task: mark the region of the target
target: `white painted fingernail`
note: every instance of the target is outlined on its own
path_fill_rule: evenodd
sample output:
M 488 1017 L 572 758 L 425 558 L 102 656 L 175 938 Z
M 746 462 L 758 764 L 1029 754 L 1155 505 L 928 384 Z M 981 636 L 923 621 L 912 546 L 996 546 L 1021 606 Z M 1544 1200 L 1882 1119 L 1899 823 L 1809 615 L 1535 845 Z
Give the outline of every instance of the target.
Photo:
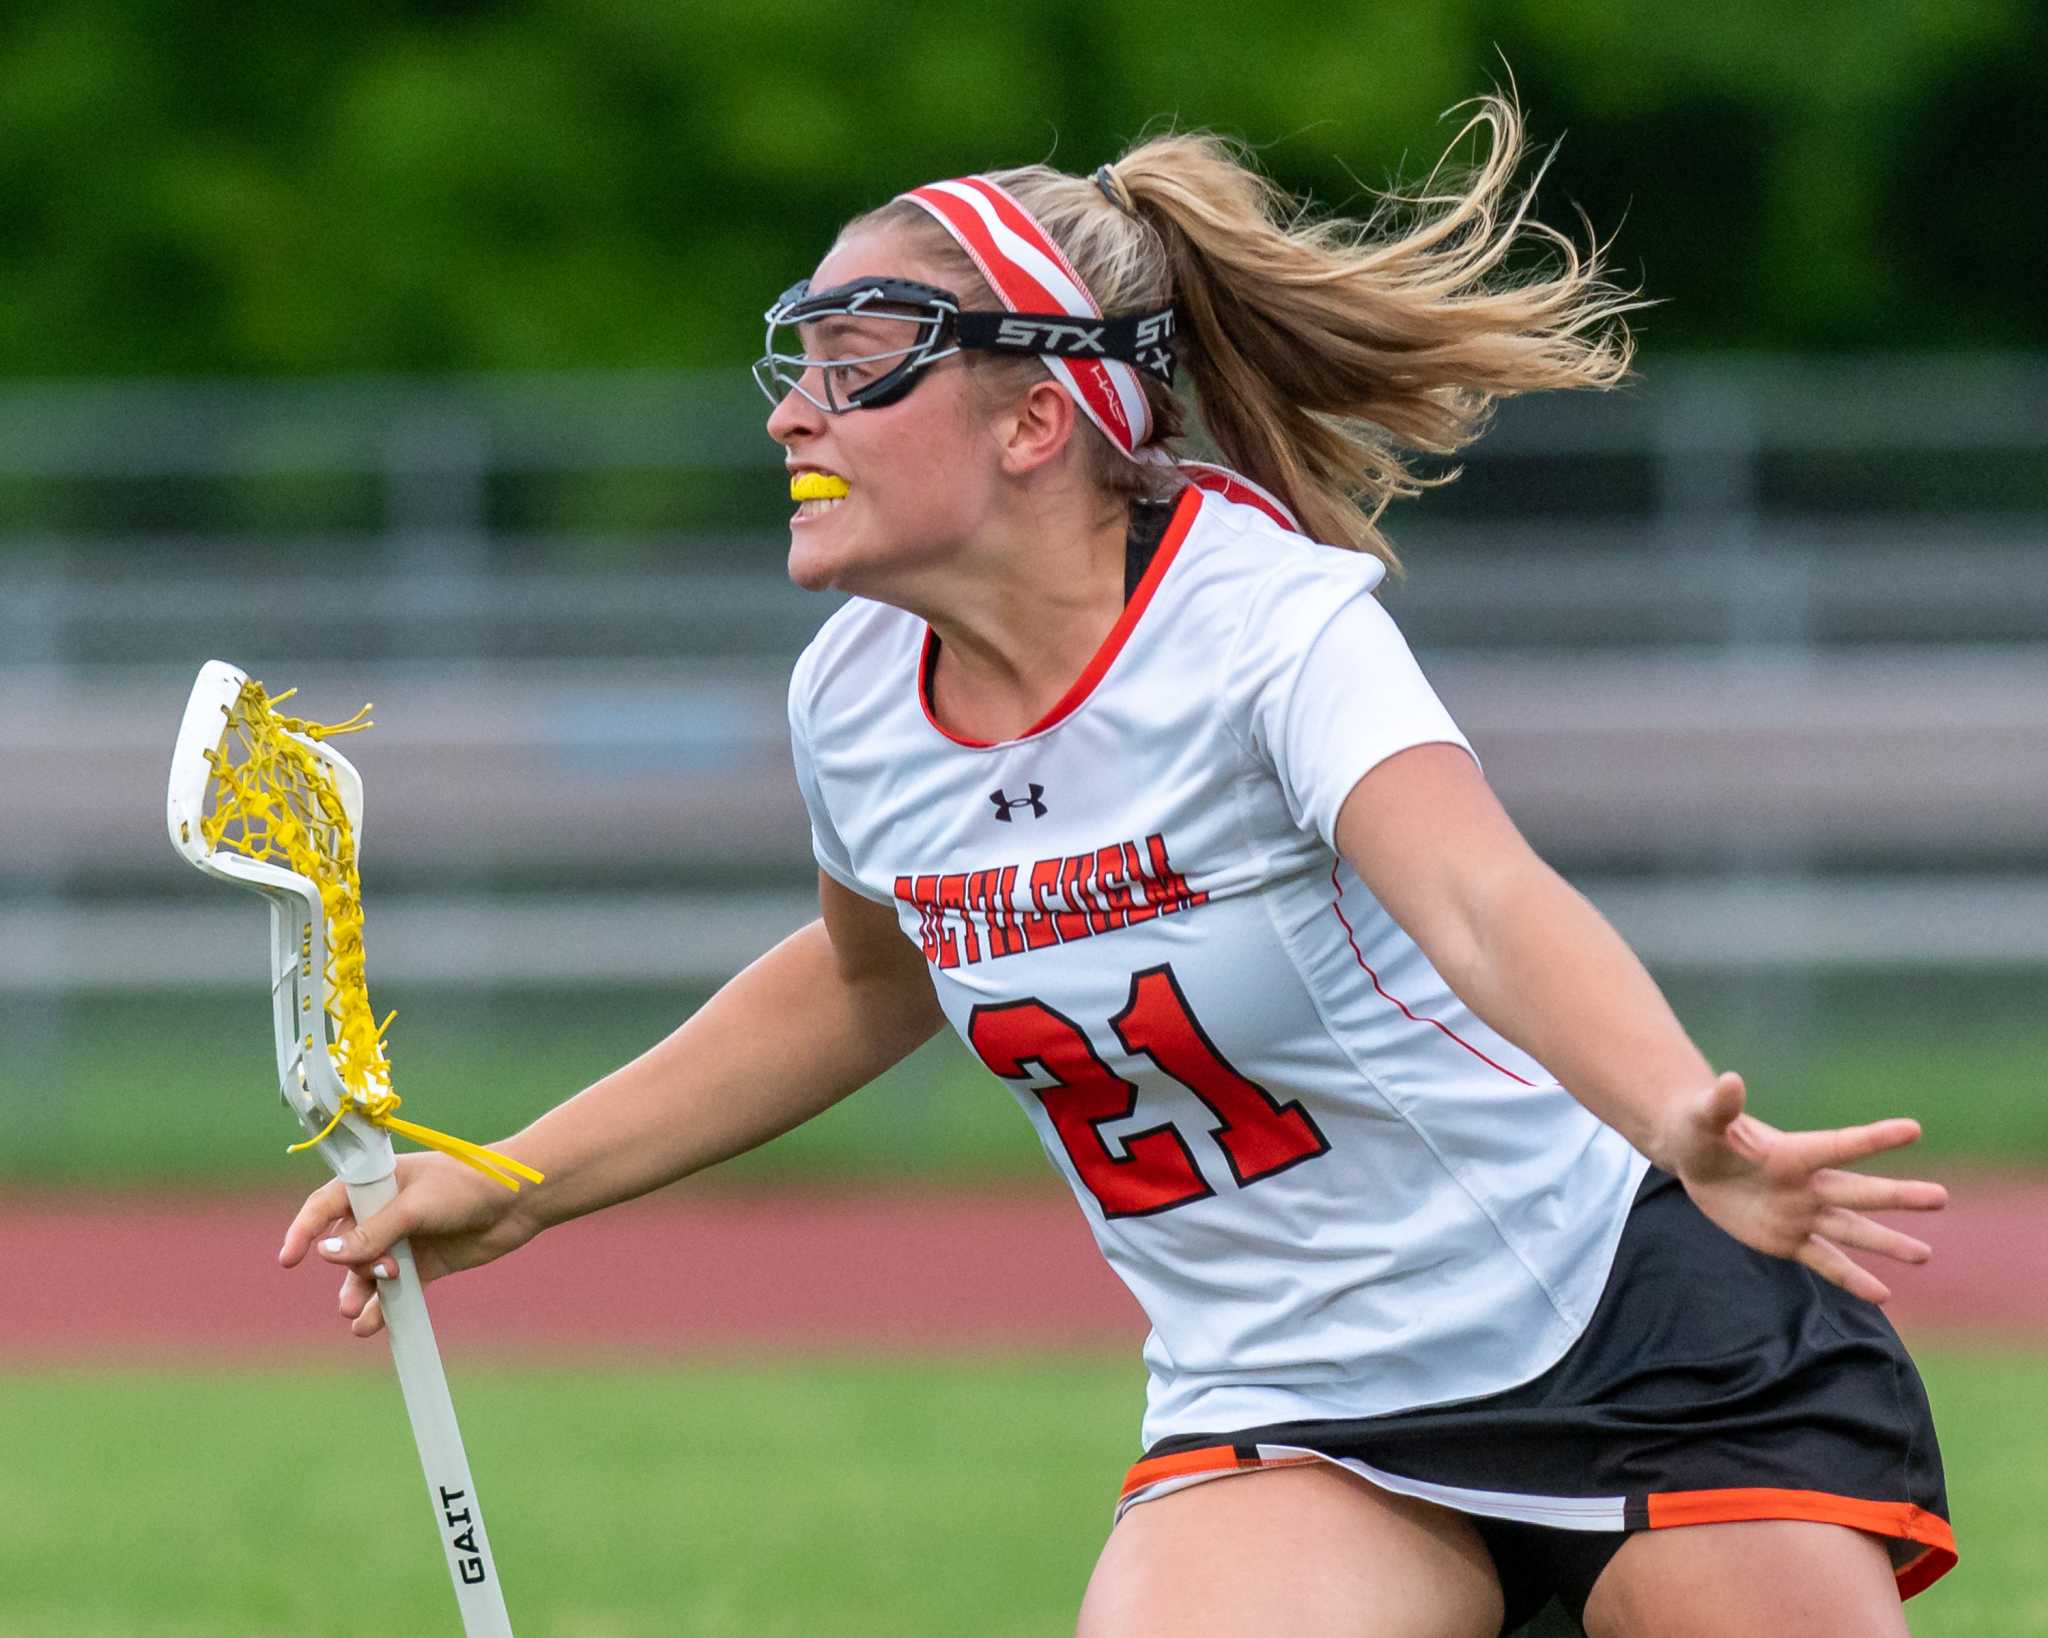
M 380 1264 L 375 1267 L 374 1271 L 379 1279 L 395 1279 L 397 1275 L 395 1264 Z
M 322 1240 L 321 1245 L 322 1251 L 331 1255 L 340 1253 L 343 1246 L 342 1240 L 338 1237 L 333 1237 Z

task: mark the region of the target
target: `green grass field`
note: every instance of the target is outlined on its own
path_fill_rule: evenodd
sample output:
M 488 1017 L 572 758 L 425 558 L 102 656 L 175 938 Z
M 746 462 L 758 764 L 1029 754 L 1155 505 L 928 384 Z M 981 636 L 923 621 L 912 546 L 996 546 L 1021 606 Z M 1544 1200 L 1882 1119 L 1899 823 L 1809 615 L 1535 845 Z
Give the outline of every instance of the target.
M 1123 1467 L 1134 1453 L 1142 1380 L 1136 1359 L 1065 1358 L 692 1364 L 671 1369 L 543 1370 L 452 1364 L 475 1467 L 521 1638 L 1021 1635 L 1067 1633 Z M 454 1613 L 394 1381 L 382 1367 L 284 1375 L 135 1369 L 0 1376 L 0 1638 L 215 1638 L 456 1630 Z M 10 1116 L 0 1187 L 308 1187 L 326 1174 L 316 1158 L 281 1153 L 296 1132 L 272 1097 L 266 1009 L 256 985 L 247 996 L 0 999 L 0 1104 Z M 1754 1109 L 1780 1124 L 1813 1126 L 1911 1112 L 1928 1126 L 1921 1164 L 2048 1164 L 2047 1034 L 2033 975 L 1898 975 L 1666 984 L 1709 1056 L 1749 1075 Z M 475 994 L 378 992 L 399 1014 L 393 1054 L 407 1116 L 482 1140 L 504 1134 L 666 1033 L 702 996 L 643 991 Z M 1964 1566 L 1910 1608 L 1919 1635 L 2048 1635 L 2048 1356 L 1938 1351 L 1925 1361 L 1943 1432 Z M 1044 1177 L 1045 1161 L 1009 1096 L 947 1039 L 809 1126 L 726 1169 L 757 1180 Z
M 2021 972 L 1940 975 L 1898 973 L 1666 982 L 1679 1013 L 1713 1060 L 1746 1073 L 1755 1111 L 1782 1126 L 1825 1125 L 1912 1113 L 1927 1127 L 1917 1164 L 1957 1159 L 2008 1165 L 2048 1165 L 2048 1032 L 2038 975 Z M 0 1184 L 141 1186 L 169 1180 L 188 1187 L 317 1181 L 324 1173 L 311 1156 L 287 1162 L 280 1151 L 298 1132 L 274 1098 L 267 1009 L 258 984 L 245 995 L 0 998 L 0 1106 L 10 1115 Z M 397 990 L 375 992 L 377 1008 L 399 1010 L 392 1036 L 396 1084 L 408 1117 L 483 1141 L 503 1135 L 662 1037 L 703 997 L 656 990 L 475 993 Z M 1011 1097 L 948 1036 L 842 1106 L 728 1169 L 743 1177 L 1043 1175 L 1044 1161 Z
M 1136 1359 L 1024 1358 L 695 1363 L 668 1369 L 490 1369 L 454 1362 L 456 1394 L 513 1614 L 522 1638 L 857 1638 L 987 1638 L 1066 1633 L 1107 1522 L 1113 1489 L 1134 1449 L 1141 1385 Z M 26 1373 L 0 1378 L 0 1633 L 9 1638 L 251 1638 L 457 1631 L 453 1607 L 393 1379 L 380 1368 L 285 1374 L 112 1369 L 84 1374 Z M 2040 1529 L 2048 1463 L 2042 1356 L 1935 1351 L 1924 1362 L 1943 1433 L 1963 1565 L 1908 1608 L 1921 1638 L 2011 1638 L 2048 1633 L 2048 1540 Z

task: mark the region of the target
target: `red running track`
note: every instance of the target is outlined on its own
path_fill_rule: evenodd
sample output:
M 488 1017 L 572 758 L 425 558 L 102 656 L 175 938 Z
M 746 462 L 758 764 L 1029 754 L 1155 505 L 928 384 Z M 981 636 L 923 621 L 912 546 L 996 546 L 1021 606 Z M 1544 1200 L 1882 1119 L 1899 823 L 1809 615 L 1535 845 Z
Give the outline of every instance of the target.
M 1101 1260 L 1071 1200 L 1041 1192 L 752 1193 L 706 1188 L 636 1203 L 554 1230 L 505 1262 L 435 1285 L 430 1300 L 441 1341 L 467 1354 L 993 1349 L 1135 1348 L 1145 1329 L 1137 1307 Z M 325 1267 L 279 1270 L 274 1257 L 296 1197 L 97 1198 L 57 1194 L 0 1199 L 0 1363 L 250 1359 L 317 1350 L 344 1359 L 354 1343 L 332 1305 L 339 1277 Z M 1946 1213 L 1899 1223 L 1935 1244 L 1936 1260 L 1924 1269 L 1886 1267 L 1893 1319 L 1907 1339 L 1980 1340 L 2038 1346 L 2048 1343 L 2048 1178 L 1974 1178 L 1956 1184 Z

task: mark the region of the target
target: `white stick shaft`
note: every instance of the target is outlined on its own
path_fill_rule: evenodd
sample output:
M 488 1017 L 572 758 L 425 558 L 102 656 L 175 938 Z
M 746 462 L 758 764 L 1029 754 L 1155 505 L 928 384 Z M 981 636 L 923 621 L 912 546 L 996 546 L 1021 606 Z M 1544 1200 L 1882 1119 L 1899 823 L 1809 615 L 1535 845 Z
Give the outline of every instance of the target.
M 417 1271 L 407 1241 L 399 1240 L 389 1252 L 397 1271 L 396 1279 L 378 1281 L 378 1294 L 400 1383 L 467 1638 L 512 1638 L 511 1626 Z M 360 1223 L 396 1196 L 395 1176 L 365 1185 L 348 1184 L 349 1204 Z

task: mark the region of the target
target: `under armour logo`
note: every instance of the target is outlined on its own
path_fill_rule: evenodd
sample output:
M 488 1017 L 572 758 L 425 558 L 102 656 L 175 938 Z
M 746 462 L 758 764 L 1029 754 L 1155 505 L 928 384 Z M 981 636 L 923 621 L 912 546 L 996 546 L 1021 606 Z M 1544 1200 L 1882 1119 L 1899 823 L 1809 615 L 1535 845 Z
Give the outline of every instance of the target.
M 1044 786 L 1033 783 L 1028 785 L 1028 796 L 1015 799 L 1008 799 L 1001 787 L 989 794 L 996 811 L 994 817 L 1000 822 L 1011 822 L 1014 809 L 1028 806 L 1034 817 L 1043 817 L 1048 811 L 1043 800 Z

